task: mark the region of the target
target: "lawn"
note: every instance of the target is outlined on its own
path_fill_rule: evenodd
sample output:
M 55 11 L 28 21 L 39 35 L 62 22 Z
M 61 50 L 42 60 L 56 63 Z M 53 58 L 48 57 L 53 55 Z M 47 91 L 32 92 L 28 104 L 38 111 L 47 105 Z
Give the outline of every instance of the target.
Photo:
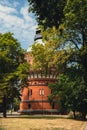
M 55 117 L 35 117 L 35 119 L 32 115 L 32 117 L 24 117 L 16 118 L 18 117 L 14 118 L 16 117 L 11 118 L 13 117 L 4 118 L 0 118 L 0 128 L 1 128 L 0 130 L 83 130 L 86 124 L 86 122 L 84 121 L 79 121 L 71 119 L 69 119 L 65 117 L 63 118 L 59 117 L 53 118 Z

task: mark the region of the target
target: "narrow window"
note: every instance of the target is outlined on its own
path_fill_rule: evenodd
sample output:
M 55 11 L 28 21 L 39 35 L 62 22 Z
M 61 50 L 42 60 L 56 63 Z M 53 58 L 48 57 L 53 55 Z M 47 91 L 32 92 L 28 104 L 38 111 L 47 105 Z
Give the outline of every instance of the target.
M 42 90 L 40 88 L 39 93 L 41 97 L 42 94 Z
M 31 107 L 31 104 L 28 104 L 28 109 L 32 108 Z
M 29 89 L 29 97 L 33 96 L 32 95 L 32 89 Z
M 44 95 L 44 89 L 42 89 L 42 95 Z
M 54 109 L 55 105 L 54 101 L 52 104 L 52 109 Z

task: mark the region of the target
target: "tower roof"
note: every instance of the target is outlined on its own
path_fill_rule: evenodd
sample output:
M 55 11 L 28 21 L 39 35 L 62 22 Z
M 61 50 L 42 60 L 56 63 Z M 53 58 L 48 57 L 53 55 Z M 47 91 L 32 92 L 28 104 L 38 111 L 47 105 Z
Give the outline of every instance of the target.
M 42 40 L 41 30 L 38 28 L 36 28 L 36 32 L 34 40 L 36 43 L 44 44 Z M 32 48 L 32 46 L 29 46 L 27 50 L 27 52 L 30 52 Z
M 42 39 L 41 31 L 38 27 L 36 30 L 36 32 L 34 40 L 35 41 L 39 39 Z

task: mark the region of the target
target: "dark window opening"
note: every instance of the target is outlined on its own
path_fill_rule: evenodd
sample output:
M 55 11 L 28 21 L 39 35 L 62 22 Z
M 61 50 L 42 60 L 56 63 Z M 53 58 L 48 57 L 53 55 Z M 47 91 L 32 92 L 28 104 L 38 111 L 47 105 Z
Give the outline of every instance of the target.
M 28 104 L 28 109 L 32 108 L 31 107 L 31 104 Z
M 52 105 L 52 109 L 56 108 L 55 107 L 55 103 L 53 101 Z

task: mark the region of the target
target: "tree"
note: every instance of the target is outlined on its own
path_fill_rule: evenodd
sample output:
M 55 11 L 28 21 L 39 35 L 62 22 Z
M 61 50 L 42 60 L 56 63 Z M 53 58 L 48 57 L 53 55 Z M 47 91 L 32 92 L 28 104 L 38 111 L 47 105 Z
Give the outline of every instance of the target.
M 44 71 L 49 68 L 53 66 L 55 66 L 58 71 L 59 71 L 58 67 L 59 68 L 61 67 L 63 70 L 62 66 L 65 67 L 65 65 L 70 55 L 71 56 L 71 54 L 69 54 L 69 53 L 67 49 L 62 50 L 64 49 L 61 49 L 61 46 L 64 44 L 61 42 L 65 40 L 61 40 L 63 39 L 59 36 L 57 36 L 61 34 L 60 33 L 54 26 L 52 29 L 48 29 L 45 31 L 44 32 L 42 28 L 43 42 L 43 44 L 38 43 L 38 44 L 36 43 L 32 44 L 32 47 L 31 54 L 34 59 L 34 62 L 32 66 L 36 68 L 43 68 L 44 70 Z
M 65 110 L 66 108 L 71 109 L 74 113 L 74 117 L 75 115 L 75 111 L 78 111 L 82 113 L 84 119 L 86 116 L 86 107 L 87 102 L 86 101 L 87 97 L 86 92 L 86 83 L 84 77 L 84 69 L 81 62 L 80 57 L 80 53 L 79 53 L 78 52 L 76 46 L 70 40 L 69 42 L 70 38 L 69 36 L 71 35 L 67 35 L 67 32 L 63 32 L 65 33 L 65 38 L 62 37 L 60 33 L 61 32 L 55 29 L 57 28 L 53 27 L 52 29 L 47 29 L 47 30 L 43 32 L 44 44 L 45 45 L 37 44 L 32 45 L 32 50 L 31 52 L 33 56 L 35 59 L 34 65 L 36 65 L 38 69 L 39 68 L 44 68 L 44 72 L 45 70 L 45 66 L 46 64 L 46 68 L 50 68 L 51 66 L 55 66 L 58 73 L 58 74 L 63 73 L 67 73 L 68 78 L 66 81 L 66 77 L 62 77 L 61 86 L 59 83 L 59 75 L 58 77 L 58 81 L 57 85 L 53 85 L 53 87 L 51 87 L 55 89 L 51 90 L 55 93 L 49 97 L 50 99 L 55 97 L 56 96 L 62 97 L 60 101 L 60 106 Z M 60 88 L 63 88 L 63 92 L 59 93 L 59 87 L 60 85 Z M 80 52 L 81 46 L 80 48 L 79 46 L 79 52 Z M 68 40 L 65 39 L 69 37 L 69 39 L 69 40 Z M 81 96 L 82 96 L 84 100 L 82 100 Z M 84 110 L 82 106 L 85 106 L 84 108 Z M 74 32 L 73 34 L 75 34 Z M 76 36 L 78 36 L 77 34 Z M 78 98 L 77 96 L 78 94 Z M 52 105 L 52 102 L 51 103 Z
M 67 77 L 62 77 L 61 85 L 58 83 L 57 84 L 56 86 L 54 85 L 53 84 L 54 92 L 52 97 L 52 95 L 50 96 L 51 98 L 56 96 L 61 97 L 62 97 L 60 101 L 60 106 L 61 104 L 62 108 L 70 108 L 75 114 L 75 111 L 78 111 L 82 113 L 82 118 L 85 119 L 87 111 L 86 112 L 87 104 L 87 97 L 86 93 L 87 89 L 86 70 L 82 61 L 82 55 L 83 53 L 82 48 L 83 48 L 82 44 L 81 39 L 76 31 L 74 33 L 71 29 L 70 32 L 70 34 L 67 33 L 67 29 L 64 33 L 63 31 L 64 36 L 61 36 L 60 31 L 57 30 L 56 31 L 54 27 L 52 30 L 48 29 L 43 33 L 44 35 L 45 40 L 47 40 L 46 44 L 45 42 L 45 47 L 47 51 L 46 52 L 46 59 L 50 59 L 48 60 L 48 64 L 53 65 L 53 63 L 56 67 L 59 74 L 62 72 L 63 73 L 67 73 L 68 78 L 69 79 L 65 81 L 65 78 Z M 84 54 L 84 55 L 83 59 L 84 61 L 86 65 L 86 60 L 87 59 L 84 60 L 85 57 L 86 59 L 86 53 L 86 49 L 85 47 Z M 63 88 L 63 92 L 61 93 L 59 93 L 59 85 L 61 90 L 61 88 Z M 76 38 L 79 42 L 79 43 L 76 42 Z M 59 82 L 59 75 L 58 77 L 58 82 Z M 58 90 L 55 88 L 58 87 Z M 71 41 L 74 40 L 73 42 Z M 78 98 L 77 96 L 78 94 Z M 51 61 L 53 62 L 50 62 Z M 59 101 L 59 98 L 58 99 Z
M 72 0 L 74 1 L 68 0 L 64 1 L 58 0 L 60 1 L 55 0 L 55 1 L 50 0 L 46 1 L 28 0 L 28 1 L 30 5 L 30 11 L 34 12 L 36 14 L 38 21 L 39 24 L 44 26 L 44 28 L 46 23 L 47 31 L 50 33 L 46 33 L 47 35 L 46 39 L 48 37 L 50 38 L 47 40 L 52 39 L 53 39 L 53 41 L 51 40 L 49 41 L 51 46 L 53 43 L 51 42 L 55 42 L 56 44 L 55 46 L 57 49 L 60 48 L 65 51 L 65 46 L 66 46 L 70 47 L 71 53 L 73 53 L 73 61 L 77 62 L 78 60 L 80 65 L 81 64 L 83 66 L 84 70 L 84 76 L 86 83 L 87 81 L 87 68 L 86 70 L 87 62 L 87 18 L 87 4 L 86 0 Z M 53 33 L 54 39 L 51 35 L 52 38 L 49 37 L 49 35 L 50 34 L 52 34 L 52 31 L 49 30 L 51 30 L 53 26 L 58 27 L 58 29 L 56 29 L 60 32 L 58 33 L 55 32 L 58 36 L 55 37 Z M 48 29 L 48 27 L 51 27 L 51 29 Z M 43 20 L 45 21 L 43 25 Z M 61 38 L 61 42 L 60 39 L 58 38 Z M 56 40 L 57 42 L 54 41 Z M 72 56 L 72 54 L 70 55 Z M 60 37 L 59 36 L 60 34 Z M 75 58 L 76 57 L 78 58 Z
M 87 58 L 86 60 L 87 54 L 87 23 L 86 25 L 87 21 L 87 4 L 86 0 L 72 0 L 74 1 L 69 0 L 63 1 L 64 0 L 56 1 L 58 0 L 53 1 L 51 0 L 46 1 L 28 0 L 28 1 L 30 5 L 30 10 L 36 14 L 38 21 L 38 23 L 44 26 L 47 24 L 46 27 L 51 27 L 55 26 L 56 27 L 60 27 L 58 28 L 61 33 L 62 39 L 65 39 L 65 42 L 63 40 L 63 43 L 68 43 L 68 41 L 73 44 L 72 47 L 73 45 L 76 49 L 76 52 L 79 54 L 80 62 L 87 72 L 86 68 L 87 64 Z M 45 23 L 46 24 L 42 24 L 44 23 L 39 21 L 43 21 L 44 19 Z M 87 73 L 85 73 L 85 78 L 87 77 Z M 64 27 L 62 29 L 61 23 Z M 80 49 L 79 47 L 80 45 Z M 55 22 L 52 22 L 53 21 Z M 63 22 L 60 22 L 61 21 Z
M 54 26 L 58 27 L 63 21 L 64 16 L 63 11 L 66 1 L 64 0 L 43 0 L 45 1 L 41 0 L 28 0 L 29 4 L 29 11 L 33 11 L 31 12 L 35 13 L 37 21 L 38 21 L 39 25 L 42 25 L 46 28 Z
M 3 116 L 6 117 L 6 113 L 7 105 L 13 101 L 14 97 L 20 97 L 20 92 L 19 94 L 20 86 L 24 86 L 26 82 L 27 78 L 27 72 L 29 67 L 27 63 L 25 62 L 24 57 L 24 50 L 20 47 L 20 43 L 15 39 L 11 33 L 6 33 L 4 34 L 0 34 L 0 98 L 2 99 L 3 105 Z
M 80 76 L 78 80 L 78 85 L 80 77 L 83 77 L 84 85 L 81 85 L 84 90 L 83 93 L 86 99 L 86 93 L 85 95 L 87 85 L 87 1 L 85 0 L 67 0 L 61 5 L 63 5 L 62 8 L 61 7 L 60 1 L 46 1 L 47 2 L 40 1 L 40 7 L 38 6 L 39 2 L 38 1 L 28 0 L 30 2 L 31 8 L 31 9 L 38 17 L 39 24 L 43 25 L 46 30 L 44 33 L 44 37 L 46 41 L 45 46 L 46 52 L 46 60 L 48 61 L 48 65 L 50 65 L 55 64 L 57 68 L 58 65 L 58 71 L 64 66 L 66 67 L 64 68 L 72 67 L 72 66 L 77 68 L 80 67 L 82 71 Z M 49 12 L 46 11 L 46 15 L 44 13 L 44 8 L 45 10 L 49 9 L 49 10 L 51 13 L 51 18 Z M 56 10 L 57 7 L 60 10 L 61 8 L 61 12 L 62 13 L 58 13 Z M 56 6 L 52 8 L 52 5 L 54 5 L 54 2 L 56 3 L 55 5 Z M 51 12 L 50 10 L 50 6 L 51 7 L 53 11 Z M 85 105 L 86 108 L 86 103 L 83 103 L 83 107 Z M 78 106 L 81 108 L 82 105 Z M 43 16 L 42 20 L 41 17 L 41 16 Z M 44 25 L 43 22 L 42 22 L 44 19 Z M 59 14 L 61 17 L 59 18 Z M 45 5 L 43 4 L 44 2 L 45 4 Z M 57 29 L 54 28 L 57 27 Z M 78 71 L 74 70 L 76 71 L 75 73 Z M 78 104 L 80 102 L 79 100 Z M 53 21 L 55 22 L 50 22 Z M 53 28 L 48 28 L 51 27 Z M 77 82 L 76 85 L 77 87 Z M 61 2 L 63 2 L 62 0 Z M 54 15 L 55 13 L 56 15 Z M 46 17 L 45 19 L 45 15 Z M 80 83 L 82 84 L 82 82 Z M 85 85 L 86 87 L 84 87 Z M 59 8 L 58 7 L 59 5 Z M 53 27 L 54 26 L 56 27 Z M 76 82 L 76 79 L 75 80 Z M 79 110 L 80 112 L 80 109 Z M 83 111 L 84 113 L 84 110 Z
M 76 49 L 76 54 L 79 60 L 79 64 L 81 64 L 84 70 L 84 78 L 87 85 L 87 66 L 86 68 L 87 64 L 87 1 L 85 0 L 73 0 L 73 2 L 70 0 L 68 0 L 66 5 L 64 9 L 65 21 L 65 27 L 68 31 L 68 32 L 72 31 L 71 32 L 68 38 L 70 38 L 71 41 L 76 48 L 77 50 Z
M 20 100 L 19 100 L 16 98 L 14 98 L 14 104 L 13 102 L 14 111 L 18 111 L 20 104 Z
M 70 72 L 68 72 L 68 75 L 64 75 L 64 74 L 59 75 L 57 84 L 50 84 L 49 86 L 52 91 L 51 95 L 49 95 L 49 98 L 51 102 L 53 101 L 54 97 L 58 97 L 58 103 L 60 106 L 60 112 L 63 113 L 69 111 L 73 111 L 74 118 L 76 118 L 76 116 L 75 112 L 81 112 L 82 114 L 82 119 L 84 119 L 85 121 L 87 110 L 87 91 L 85 83 L 82 77 L 80 77 L 77 73 L 76 76 L 73 72 L 73 74 Z M 75 76 L 72 75 L 74 74 Z M 76 78 L 77 80 L 74 79 Z M 74 67 L 73 69 L 75 69 Z M 75 71 L 76 73 L 76 70 Z
M 33 69 L 43 68 L 45 71 L 44 67 L 45 69 L 47 66 L 46 67 L 45 53 L 44 45 L 39 43 L 36 44 L 35 42 L 32 46 L 32 49 L 31 54 L 34 60 L 32 65 L 32 69 Z

